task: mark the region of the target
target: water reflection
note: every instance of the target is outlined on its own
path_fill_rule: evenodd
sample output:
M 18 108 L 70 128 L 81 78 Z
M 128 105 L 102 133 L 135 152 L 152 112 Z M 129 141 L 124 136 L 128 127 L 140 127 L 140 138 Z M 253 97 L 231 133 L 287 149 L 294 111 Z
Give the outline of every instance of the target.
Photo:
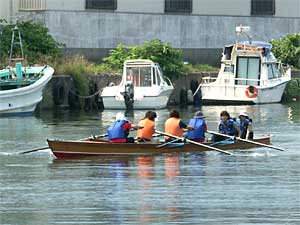
M 164 157 L 165 169 L 165 175 L 167 179 L 173 178 L 179 175 L 180 175 L 180 161 L 178 156 L 170 155 L 171 156 L 166 156 Z
M 139 156 L 141 157 L 137 157 L 138 175 L 139 178 L 152 178 L 153 176 L 153 157 L 149 156 Z
M 165 224 L 169 223 L 178 224 L 266 224 L 299 224 L 299 169 L 300 165 L 298 143 L 300 132 L 299 120 L 300 112 L 299 103 L 285 105 L 277 104 L 246 106 L 203 106 L 202 108 L 211 129 L 216 129 L 219 112 L 226 109 L 233 115 L 237 115 L 240 110 L 247 110 L 254 121 L 256 134 L 268 132 L 272 134 L 272 143 L 288 150 L 284 152 L 269 150 L 271 154 L 259 154 L 261 149 L 254 149 L 255 154 L 249 154 L 241 156 L 227 156 L 216 152 L 175 154 L 171 154 L 152 157 L 96 157 L 68 160 L 51 160 L 50 151 L 38 152 L 26 155 L 9 154 L 37 147 L 44 146 L 46 138 L 79 139 L 88 136 L 93 132 L 103 133 L 114 120 L 117 111 L 105 111 L 93 114 L 76 113 L 72 114 L 42 114 L 38 117 L 12 118 L 0 118 L 0 190 L 1 194 L 0 209 L 0 224 L 34 224 L 38 222 L 42 224 Z M 168 117 L 169 109 L 157 110 L 158 117 L 156 123 L 159 130 L 163 129 L 164 122 Z M 192 107 L 180 108 L 181 118 L 186 122 L 191 118 L 196 109 Z M 127 117 L 135 123 L 144 115 L 145 111 L 135 111 Z
M 294 103 L 289 103 L 288 106 L 288 118 L 291 122 L 298 123 L 300 120 L 300 102 L 292 102 Z

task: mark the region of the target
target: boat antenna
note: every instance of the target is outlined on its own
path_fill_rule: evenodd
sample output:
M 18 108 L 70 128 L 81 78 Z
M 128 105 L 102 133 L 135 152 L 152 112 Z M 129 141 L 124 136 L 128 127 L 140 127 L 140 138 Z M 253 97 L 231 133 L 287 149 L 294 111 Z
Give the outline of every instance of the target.
M 252 36 L 249 34 L 251 29 L 250 30 L 250 26 L 242 26 L 242 23 L 241 25 L 236 27 L 236 43 L 238 43 L 240 39 L 241 34 L 242 35 L 245 35 L 247 37 L 250 44 L 252 43 Z

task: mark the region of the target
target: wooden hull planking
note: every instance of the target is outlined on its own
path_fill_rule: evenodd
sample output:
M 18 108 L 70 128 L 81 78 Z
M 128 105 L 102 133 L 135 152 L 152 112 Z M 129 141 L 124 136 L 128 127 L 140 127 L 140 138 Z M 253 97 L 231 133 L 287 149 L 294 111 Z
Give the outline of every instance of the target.
M 68 158 L 90 156 L 113 155 L 154 155 L 166 153 L 197 152 L 208 151 L 212 151 L 208 148 L 188 143 L 176 143 L 168 145 L 162 147 L 158 147 L 161 143 L 156 144 L 138 143 L 110 143 L 106 141 L 96 140 L 98 141 L 85 140 L 87 141 L 74 141 L 52 140 L 47 140 L 50 148 L 55 156 L 58 158 Z M 212 145 L 215 147 L 224 150 L 232 150 L 241 149 L 239 150 L 261 147 L 257 145 L 250 143 L 239 141 L 235 143 L 223 145 Z M 265 144 L 270 144 L 270 139 L 269 135 L 264 137 L 254 139 L 254 141 L 259 142 Z M 210 143 L 205 143 L 208 145 Z

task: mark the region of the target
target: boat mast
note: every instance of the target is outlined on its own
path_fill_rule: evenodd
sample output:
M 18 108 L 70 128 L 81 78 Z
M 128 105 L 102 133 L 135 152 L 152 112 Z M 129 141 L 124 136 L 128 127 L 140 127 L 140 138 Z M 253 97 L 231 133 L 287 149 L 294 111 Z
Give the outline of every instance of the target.
M 11 46 L 10 48 L 9 65 L 10 65 L 12 61 L 17 61 L 22 62 L 24 59 L 23 47 L 22 42 L 20 30 L 18 27 L 18 20 L 17 18 L 15 26 L 12 30 Z M 13 58 L 13 54 L 14 46 L 17 45 L 20 47 L 20 51 L 21 55 L 19 58 Z M 18 38 L 18 42 L 16 39 Z M 15 37 L 16 35 L 17 37 Z

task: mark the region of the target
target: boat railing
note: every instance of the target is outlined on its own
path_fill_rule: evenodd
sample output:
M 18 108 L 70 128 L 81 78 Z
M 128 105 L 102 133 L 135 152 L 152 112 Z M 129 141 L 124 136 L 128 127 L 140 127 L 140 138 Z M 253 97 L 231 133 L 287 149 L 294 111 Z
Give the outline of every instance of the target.
M 218 86 L 222 86 L 223 85 L 227 86 L 231 84 L 232 86 L 237 85 L 261 86 L 265 86 L 269 85 L 270 80 L 255 79 L 245 78 L 227 78 L 229 77 L 219 78 L 220 79 L 213 77 L 203 77 L 202 80 L 202 84 L 208 84 L 214 82 L 218 80 Z
M 205 76 L 207 77 L 202 77 L 202 82 L 200 83 L 207 84 L 213 82 L 215 82 L 217 79 L 217 77 Z
M 171 81 L 168 77 L 164 76 L 163 75 L 163 79 L 168 86 L 173 86 L 172 82 Z

